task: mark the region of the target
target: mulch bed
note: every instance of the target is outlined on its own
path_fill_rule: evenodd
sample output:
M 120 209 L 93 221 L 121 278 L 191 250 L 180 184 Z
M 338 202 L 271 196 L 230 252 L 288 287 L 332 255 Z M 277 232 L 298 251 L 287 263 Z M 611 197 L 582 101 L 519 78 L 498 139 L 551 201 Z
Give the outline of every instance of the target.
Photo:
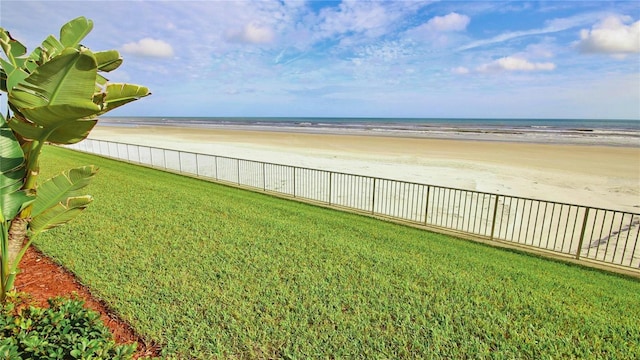
M 59 296 L 69 297 L 74 295 L 85 301 L 85 307 L 99 312 L 104 323 L 112 332 L 117 343 L 121 344 L 138 342 L 138 349 L 134 358 L 159 356 L 160 350 L 159 346 L 146 343 L 127 323 L 122 320 L 103 302 L 93 297 L 89 289 L 77 281 L 73 274 L 55 262 L 32 246 L 25 254 L 20 264 L 21 272 L 16 276 L 15 286 L 17 291 L 29 294 L 36 306 L 44 307 L 48 306 L 47 299 Z

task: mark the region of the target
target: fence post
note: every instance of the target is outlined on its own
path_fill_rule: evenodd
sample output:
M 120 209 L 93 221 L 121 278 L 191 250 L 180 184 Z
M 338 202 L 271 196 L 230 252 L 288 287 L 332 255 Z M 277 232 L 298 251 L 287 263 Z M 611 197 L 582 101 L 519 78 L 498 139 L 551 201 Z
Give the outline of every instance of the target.
M 333 172 L 330 171 L 329 174 L 329 181 L 328 200 L 328 204 L 331 205 L 332 203 L 332 184 Z
M 266 171 L 265 166 L 266 168 L 266 163 L 262 162 L 263 178 L 263 191 L 266 191 Z
M 588 208 L 585 208 L 585 215 L 584 217 L 580 235 L 578 247 L 576 253 L 576 260 L 580 260 L 580 253 L 583 245 L 587 222 L 588 220 L 589 212 L 590 208 L 586 207 Z
M 296 195 L 296 167 L 293 167 L 293 196 L 295 199 Z
M 491 235 L 490 240 L 494 240 L 495 233 L 495 228 L 497 217 L 497 212 L 499 200 L 499 196 L 500 195 L 496 194 L 496 198 L 494 204 L 493 218 L 492 220 Z
M 236 159 L 237 169 L 237 184 L 240 185 L 240 160 L 238 159 Z
M 163 151 L 163 161 L 164 169 L 167 169 L 166 153 L 166 149 L 162 149 Z
M 424 222 L 425 226 L 427 225 L 428 221 L 429 200 L 430 190 L 431 186 L 427 185 L 427 189 L 425 207 L 425 218 Z
M 218 180 L 218 156 L 214 156 L 214 161 L 215 173 L 214 175 L 216 180 Z
M 372 197 L 372 202 L 371 213 L 373 214 L 375 213 L 375 209 L 376 191 L 377 178 L 373 178 L 373 182 Z
M 195 155 L 196 167 L 196 176 L 199 176 L 199 168 L 198 155 L 200 155 L 196 153 Z

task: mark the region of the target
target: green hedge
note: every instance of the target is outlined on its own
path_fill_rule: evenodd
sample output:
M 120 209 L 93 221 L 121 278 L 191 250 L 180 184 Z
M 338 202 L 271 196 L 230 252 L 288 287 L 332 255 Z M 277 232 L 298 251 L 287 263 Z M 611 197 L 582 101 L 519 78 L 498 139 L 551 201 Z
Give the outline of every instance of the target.
M 137 344 L 116 345 L 110 330 L 101 321 L 99 313 L 85 308 L 83 301 L 75 299 L 56 298 L 50 299 L 48 308 L 42 308 L 26 305 L 23 297 L 14 293 L 3 307 L 0 316 L 0 358 L 7 359 L 131 359 L 136 349 Z

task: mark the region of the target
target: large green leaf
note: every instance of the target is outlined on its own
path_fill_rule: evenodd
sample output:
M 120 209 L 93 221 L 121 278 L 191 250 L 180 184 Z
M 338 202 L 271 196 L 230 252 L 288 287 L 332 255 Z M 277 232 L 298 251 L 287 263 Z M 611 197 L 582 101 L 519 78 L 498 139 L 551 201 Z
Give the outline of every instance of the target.
M 9 99 L 16 107 L 23 109 L 32 109 L 40 107 L 65 104 L 74 106 L 79 108 L 93 105 L 91 99 L 93 94 L 97 70 L 97 64 L 95 58 L 90 51 L 67 48 L 58 56 L 39 67 L 22 82 L 16 86 L 10 94 Z
M 36 47 L 31 53 L 28 58 L 31 62 L 31 63 L 36 65 L 37 66 L 39 64 L 44 63 L 43 56 L 43 51 L 42 47 Z M 35 69 L 31 68 L 28 70 L 32 71 Z
M 0 115 L 0 222 L 4 222 L 11 219 L 34 199 L 24 191 L 20 190 L 22 186 L 26 168 L 23 153 L 19 143 L 6 123 L 4 116 Z
M 93 102 L 93 97 L 97 72 L 97 62 L 90 51 L 67 48 L 60 55 L 39 67 L 23 81 L 16 85 L 9 94 L 9 100 L 12 106 L 19 110 L 21 114 L 31 121 L 31 126 L 38 129 L 39 136 L 46 136 L 51 134 L 59 128 L 79 119 L 92 117 L 100 111 L 100 107 Z M 15 123 L 11 123 L 14 130 L 26 138 L 44 141 L 48 139 L 33 136 L 35 130 L 27 134 L 23 128 L 14 127 Z M 85 131 L 83 127 L 79 132 L 78 137 Z
M 67 145 L 74 144 L 87 138 L 90 132 L 98 122 L 97 118 L 87 119 L 82 119 L 70 120 L 59 126 L 52 132 L 48 129 L 19 119 L 15 117 L 10 120 L 9 124 L 12 129 L 26 139 L 46 139 L 48 143 Z
M 0 196 L 0 222 L 8 221 L 14 218 L 21 211 L 33 201 L 34 196 L 23 190 L 18 191 L 8 192 Z
M 37 126 L 34 124 L 26 121 L 14 116 L 9 121 L 9 125 L 15 132 L 21 136 L 26 139 L 39 139 L 46 136 L 47 131 L 42 127 Z
M 61 225 L 69 221 L 75 217 L 91 203 L 93 199 L 90 195 L 80 195 L 79 192 L 88 184 L 95 174 L 97 170 L 94 166 L 86 166 L 66 171 L 53 178 L 46 181 L 37 188 L 37 197 L 32 209 L 32 220 L 30 223 L 30 230 L 35 234 Z
M 106 91 L 106 95 L 102 101 L 102 109 L 97 115 L 101 115 L 118 107 L 151 94 L 147 87 L 131 84 L 117 83 L 107 84 Z
M 0 115 L 0 189 L 11 186 L 13 184 L 21 181 L 25 172 L 25 162 L 23 153 L 19 143 L 11 130 L 6 124 L 4 117 Z
M 17 67 L 10 63 L 0 58 L 0 65 L 5 72 L 6 79 L 6 83 L 4 87 L 3 86 L 3 91 L 7 91 L 7 92 L 11 91 L 14 86 L 23 81 L 27 78 L 29 74 L 19 67 Z
M 37 198 L 32 207 L 32 217 L 36 218 L 40 214 L 55 206 L 60 203 L 66 203 L 67 198 L 80 196 L 79 191 L 88 185 L 90 181 L 98 170 L 93 166 L 84 166 L 65 171 L 54 177 L 47 180 L 37 187 Z
M 25 63 L 25 58 L 18 58 L 26 53 L 26 48 L 19 42 L 11 37 L 9 33 L 0 27 L 0 45 L 7 56 L 8 62 L 0 57 L 0 67 L 2 71 L 0 75 L 0 90 L 5 92 L 19 82 L 23 80 L 29 75 L 20 67 Z
M 89 195 L 84 196 L 70 197 L 48 209 L 36 217 L 33 218 L 29 225 L 31 232 L 35 235 L 39 233 L 64 224 L 71 220 L 81 213 L 94 199 Z
M 97 76 L 96 81 L 96 92 L 100 92 L 106 86 L 108 82 L 108 79 L 99 73 Z
M 114 50 L 109 50 L 107 51 L 94 52 L 95 57 L 98 65 L 98 70 L 106 72 L 109 72 L 118 68 L 123 62 L 123 60 L 120 55 L 118 51 Z
M 60 31 L 60 42 L 66 47 L 74 47 L 78 46 L 83 39 L 90 33 L 93 28 L 93 21 L 82 16 L 74 19 L 63 25 Z
M 49 136 L 47 140 L 49 143 L 65 145 L 75 144 L 87 138 L 91 131 L 99 121 L 96 117 L 92 119 L 81 119 L 70 121 L 59 127 L 53 132 Z
M 91 102 L 91 106 L 86 105 L 66 104 L 60 104 L 44 106 L 33 108 L 26 108 L 20 109 L 21 113 L 35 124 L 50 130 L 54 130 L 58 127 L 69 121 L 73 121 L 77 119 L 91 117 L 98 113 L 95 109 L 96 105 Z
M 26 47 L 18 41 L 12 38 L 9 32 L 4 29 L 0 27 L 0 45 L 10 61 L 15 65 L 17 65 L 15 59 L 26 54 Z
M 40 64 L 43 64 L 56 56 L 60 54 L 65 50 L 65 46 L 57 39 L 53 35 L 49 35 L 43 42 L 40 47 L 35 49 L 30 55 L 30 59 L 31 58 Z

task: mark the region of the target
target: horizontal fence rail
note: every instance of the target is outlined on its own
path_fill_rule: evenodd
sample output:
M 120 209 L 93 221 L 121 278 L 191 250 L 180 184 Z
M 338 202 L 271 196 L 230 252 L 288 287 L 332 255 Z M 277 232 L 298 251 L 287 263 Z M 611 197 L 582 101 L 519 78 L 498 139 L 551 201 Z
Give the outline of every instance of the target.
M 640 269 L 640 214 L 548 201 L 422 184 L 278 164 L 196 153 L 91 139 L 87 139 L 68 148 L 218 181 L 230 183 L 249 188 L 288 196 L 434 228 L 449 230 L 479 238 L 546 250 L 579 260 L 589 260 L 636 270 Z

